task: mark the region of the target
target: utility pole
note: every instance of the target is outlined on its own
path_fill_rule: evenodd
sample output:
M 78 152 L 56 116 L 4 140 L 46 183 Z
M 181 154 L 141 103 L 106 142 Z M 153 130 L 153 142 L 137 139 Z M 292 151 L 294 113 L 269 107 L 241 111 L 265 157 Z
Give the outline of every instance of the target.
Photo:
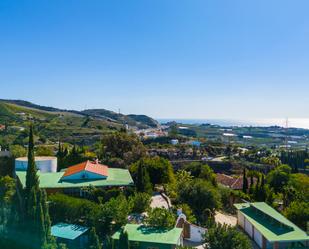
M 287 151 L 288 149 L 288 136 L 289 122 L 288 118 L 286 118 L 285 125 L 285 134 L 286 132 L 285 136 L 286 134 L 285 139 L 285 147 Z

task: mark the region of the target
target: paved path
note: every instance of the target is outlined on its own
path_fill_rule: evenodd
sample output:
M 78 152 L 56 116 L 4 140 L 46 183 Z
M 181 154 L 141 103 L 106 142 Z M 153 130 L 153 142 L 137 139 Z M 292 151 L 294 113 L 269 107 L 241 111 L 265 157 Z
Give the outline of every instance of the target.
M 237 218 L 234 216 L 226 214 L 220 212 L 216 212 L 215 216 L 215 220 L 217 223 L 230 225 L 232 226 L 236 226 L 237 222 Z
M 150 203 L 151 208 L 155 208 L 156 207 L 168 209 L 169 208 L 168 204 L 164 198 L 158 193 L 153 196 L 152 195 L 151 201 L 151 205 Z M 168 197 L 167 197 L 169 201 L 169 203 L 171 203 Z

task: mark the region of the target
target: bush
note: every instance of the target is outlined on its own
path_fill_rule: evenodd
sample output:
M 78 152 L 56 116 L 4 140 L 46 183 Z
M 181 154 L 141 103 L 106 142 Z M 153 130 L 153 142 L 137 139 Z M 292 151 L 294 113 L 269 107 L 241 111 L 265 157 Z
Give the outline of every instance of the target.
M 205 236 L 206 249 L 251 249 L 253 248 L 250 241 L 248 237 L 241 232 L 236 229 L 226 225 L 221 225 L 219 224 L 209 229 Z
M 215 209 L 217 209 L 221 207 L 220 195 L 218 191 L 210 182 L 200 179 L 195 179 L 190 184 L 186 184 L 179 189 L 179 200 L 181 203 L 185 203 L 189 205 L 192 209 L 194 213 L 198 220 L 202 222 L 206 222 L 210 215 L 214 213 Z
M 150 208 L 151 201 L 151 197 L 149 194 L 145 193 L 135 193 L 135 195 L 129 197 L 129 202 L 130 208 L 133 213 L 142 213 L 146 211 Z
M 147 225 L 151 227 L 158 227 L 162 228 L 171 229 L 175 226 L 176 219 L 175 215 L 166 209 L 164 208 L 154 208 L 148 212 L 148 216 L 145 220 L 146 225 Z

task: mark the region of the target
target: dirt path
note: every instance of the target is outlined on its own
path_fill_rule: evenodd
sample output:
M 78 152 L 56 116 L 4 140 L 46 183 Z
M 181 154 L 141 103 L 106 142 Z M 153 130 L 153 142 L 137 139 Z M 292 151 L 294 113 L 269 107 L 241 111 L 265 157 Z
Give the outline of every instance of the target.
M 230 225 L 232 226 L 236 226 L 237 222 L 237 218 L 234 216 L 226 214 L 220 212 L 216 212 L 215 216 L 215 220 L 217 223 Z

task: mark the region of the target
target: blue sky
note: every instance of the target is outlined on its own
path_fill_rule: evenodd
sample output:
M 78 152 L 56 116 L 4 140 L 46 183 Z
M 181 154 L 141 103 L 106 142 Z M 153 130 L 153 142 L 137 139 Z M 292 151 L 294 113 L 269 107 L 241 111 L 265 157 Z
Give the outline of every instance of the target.
M 123 113 L 141 113 L 163 118 L 266 118 L 309 117 L 309 27 L 309 0 L 132 0 L 128 1 L 108 0 L 38 0 L 24 1 L 0 0 L 0 98 L 25 99 L 39 104 L 71 109 L 104 108 L 117 111 L 119 107 Z

